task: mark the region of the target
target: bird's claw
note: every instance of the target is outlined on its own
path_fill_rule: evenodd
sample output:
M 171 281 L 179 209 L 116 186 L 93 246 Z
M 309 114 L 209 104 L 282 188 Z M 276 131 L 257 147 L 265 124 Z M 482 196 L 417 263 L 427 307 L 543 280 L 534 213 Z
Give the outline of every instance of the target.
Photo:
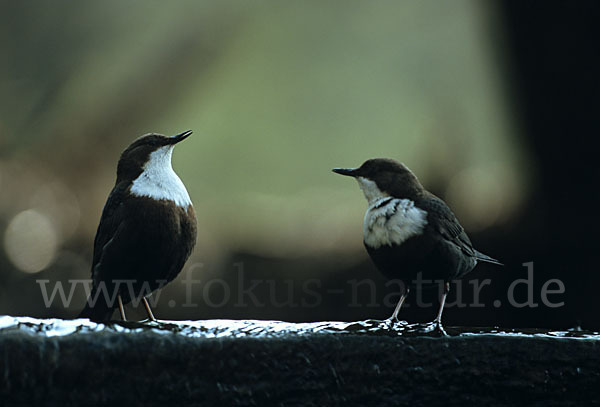
M 443 337 L 448 336 L 449 336 L 445 330 L 441 322 L 441 321 L 436 319 L 430 324 L 429 328 L 429 332 L 437 336 Z

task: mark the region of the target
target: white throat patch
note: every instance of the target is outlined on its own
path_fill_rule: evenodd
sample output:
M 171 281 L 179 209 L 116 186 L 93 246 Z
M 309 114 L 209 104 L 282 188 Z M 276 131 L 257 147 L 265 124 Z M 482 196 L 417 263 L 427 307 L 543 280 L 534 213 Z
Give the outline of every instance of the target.
M 387 193 L 382 192 L 377 186 L 375 182 L 363 177 L 356 177 L 356 179 L 367 200 L 370 204 L 376 200 L 383 197 L 390 197 Z
M 399 245 L 411 237 L 421 234 L 427 224 L 427 212 L 415 206 L 413 201 L 406 199 L 398 199 L 390 197 L 381 197 L 372 201 L 366 212 L 363 225 L 364 243 L 370 248 L 376 249 L 382 246 L 386 246 Z
M 150 154 L 148 160 L 144 166 L 143 172 L 134 180 L 130 189 L 132 195 L 138 196 L 149 197 L 158 200 L 169 200 L 181 207 L 186 208 L 191 204 L 191 200 L 187 191 L 184 185 L 172 168 L 171 159 L 174 146 L 170 145 L 159 148 Z

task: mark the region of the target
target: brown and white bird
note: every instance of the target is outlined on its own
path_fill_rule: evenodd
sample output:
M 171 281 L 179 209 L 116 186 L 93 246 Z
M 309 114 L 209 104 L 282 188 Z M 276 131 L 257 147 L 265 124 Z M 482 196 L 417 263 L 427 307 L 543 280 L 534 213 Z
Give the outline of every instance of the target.
M 444 289 L 435 323 L 440 327 L 443 309 L 449 289 L 449 281 L 461 278 L 472 270 L 479 261 L 502 265 L 498 261 L 476 250 L 458 220 L 445 202 L 424 188 L 413 173 L 403 164 L 391 159 L 369 159 L 358 168 L 345 169 L 337 168 L 332 170 L 338 174 L 355 177 L 368 202 L 368 208 L 364 218 L 363 235 L 365 248 L 378 269 L 388 278 L 403 280 L 405 288 L 390 320 L 397 321 L 399 311 L 409 292 L 410 286 L 421 272 L 423 280 L 444 281 Z
M 171 159 L 174 146 L 191 135 L 193 131 L 187 131 L 172 137 L 156 134 L 148 134 L 139 138 L 123 151 L 117 166 L 117 179 L 103 210 L 95 239 L 92 266 L 92 290 L 87 302 L 79 317 L 99 322 L 109 320 L 118 304 L 122 319 L 126 320 L 123 305 L 132 301 L 143 301 L 150 319 L 155 320 L 148 302 L 145 297 L 155 290 L 162 287 L 176 277 L 191 253 L 196 241 L 196 217 L 189 195 L 184 185 L 172 168 Z

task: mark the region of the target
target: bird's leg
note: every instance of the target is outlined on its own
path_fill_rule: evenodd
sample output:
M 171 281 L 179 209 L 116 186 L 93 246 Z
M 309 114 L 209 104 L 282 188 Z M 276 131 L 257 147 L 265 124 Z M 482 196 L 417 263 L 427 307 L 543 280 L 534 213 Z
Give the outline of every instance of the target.
M 444 309 L 446 298 L 450 289 L 450 284 L 449 282 L 445 282 L 443 295 L 442 296 L 440 303 L 440 307 L 437 316 L 434 321 L 434 322 L 438 328 L 441 327 L 441 322 L 442 314 Z
M 119 309 L 120 315 L 123 321 L 127 321 L 125 313 L 124 307 L 120 293 L 117 297 Z
M 151 309 L 150 305 L 147 300 L 146 297 L 142 297 L 144 305 L 150 321 L 156 322 L 157 320 L 154 316 Z
M 392 315 L 389 320 L 392 322 L 397 322 L 398 320 L 398 314 L 410 291 L 410 287 L 406 287 L 399 300 Z

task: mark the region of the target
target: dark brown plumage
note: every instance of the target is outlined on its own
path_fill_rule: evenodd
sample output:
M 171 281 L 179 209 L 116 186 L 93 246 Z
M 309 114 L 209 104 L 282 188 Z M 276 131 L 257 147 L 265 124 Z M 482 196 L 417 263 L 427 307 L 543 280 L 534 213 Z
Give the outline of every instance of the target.
M 391 318 L 396 319 L 399 310 L 408 293 L 410 285 L 415 281 L 418 273 L 422 273 L 422 280 L 445 281 L 445 290 L 436 322 L 440 323 L 444 303 L 449 286 L 448 281 L 462 277 L 471 271 L 479 261 L 502 264 L 496 260 L 476 250 L 454 214 L 443 200 L 424 189 L 418 179 L 404 164 L 388 159 L 372 159 L 365 162 L 361 167 L 353 169 L 333 169 L 335 173 L 355 177 L 369 202 L 369 207 L 365 216 L 364 233 L 364 241 L 366 249 L 378 269 L 389 278 L 402 280 L 407 288 Z
M 95 239 L 92 266 L 92 289 L 90 297 L 79 317 L 103 322 L 111 317 L 119 296 L 125 304 L 133 300 L 140 300 L 176 277 L 191 253 L 196 241 L 196 220 L 194 210 L 185 188 L 170 166 L 170 155 L 174 144 L 186 138 L 192 132 L 186 132 L 173 138 L 155 134 L 143 136 L 130 145 L 122 154 L 118 164 L 116 185 L 111 192 L 103 210 Z M 149 316 L 153 317 L 148 308 Z

